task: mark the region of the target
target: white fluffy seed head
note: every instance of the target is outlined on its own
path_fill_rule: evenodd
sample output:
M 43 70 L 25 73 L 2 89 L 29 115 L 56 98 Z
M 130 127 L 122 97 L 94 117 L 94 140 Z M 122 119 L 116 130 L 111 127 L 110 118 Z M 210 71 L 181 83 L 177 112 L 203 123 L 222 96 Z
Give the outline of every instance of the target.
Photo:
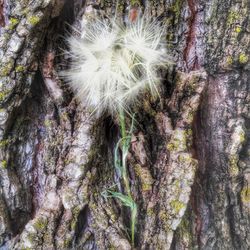
M 139 94 L 149 89 L 154 96 L 157 92 L 158 86 L 161 80 L 158 73 L 159 68 L 168 66 L 171 62 L 165 50 L 164 33 L 160 24 L 156 22 L 150 22 L 143 18 L 138 18 L 137 21 L 126 25 L 110 20 L 90 22 L 82 33 L 80 37 L 71 36 L 68 40 L 70 48 L 70 55 L 72 60 L 71 67 L 64 75 L 74 90 L 80 101 L 85 105 L 94 109 L 99 115 L 104 111 L 108 111 L 112 114 L 116 113 L 119 109 L 127 109 L 137 99 Z

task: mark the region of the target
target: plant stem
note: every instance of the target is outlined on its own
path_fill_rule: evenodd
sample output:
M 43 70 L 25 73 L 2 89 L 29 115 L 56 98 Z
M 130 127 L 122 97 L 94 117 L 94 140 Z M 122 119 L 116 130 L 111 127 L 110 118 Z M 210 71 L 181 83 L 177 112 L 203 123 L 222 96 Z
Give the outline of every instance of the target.
M 132 246 L 134 246 L 135 234 L 135 228 L 137 213 L 137 206 L 132 197 L 127 170 L 127 166 L 126 161 L 128 149 L 129 146 L 127 142 L 128 138 L 126 130 L 126 126 L 125 119 L 124 111 L 125 110 L 121 109 L 119 111 L 119 118 L 121 134 L 122 138 L 121 143 L 122 141 L 122 176 L 125 187 L 125 191 L 130 199 L 132 200 L 134 206 L 130 207 L 131 233 L 131 238 Z
M 126 142 L 127 134 L 126 130 L 125 117 L 123 109 L 120 109 L 119 114 L 119 119 L 121 132 L 122 140 L 122 176 L 124 182 L 125 188 L 125 190 L 127 194 L 130 198 L 132 198 L 130 188 L 129 181 L 127 173 L 126 158 L 126 154 L 127 148 Z
M 124 111 L 121 107 L 119 110 L 119 120 L 121 132 L 122 138 L 126 138 L 127 132 L 126 134 L 126 129 L 125 118 Z

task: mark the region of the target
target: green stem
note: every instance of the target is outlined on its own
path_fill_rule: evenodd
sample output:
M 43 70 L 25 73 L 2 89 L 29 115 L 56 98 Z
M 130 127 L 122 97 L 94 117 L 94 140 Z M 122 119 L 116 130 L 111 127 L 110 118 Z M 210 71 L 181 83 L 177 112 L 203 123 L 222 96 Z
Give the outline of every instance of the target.
M 126 138 L 126 128 L 125 119 L 124 110 L 121 108 L 119 111 L 119 119 L 121 132 L 122 138 Z M 124 143 L 123 144 L 124 146 Z
M 131 238 L 132 246 L 134 246 L 135 230 L 136 221 L 137 213 L 137 206 L 132 197 L 131 191 L 130 188 L 129 180 L 127 172 L 127 167 L 126 160 L 128 148 L 127 141 L 127 136 L 125 118 L 124 112 L 121 108 L 119 111 L 119 119 L 121 134 L 122 138 L 121 143 L 122 141 L 122 176 L 125 187 L 125 190 L 128 196 L 133 202 L 133 207 L 130 207 L 131 219 Z
M 125 188 L 125 190 L 127 194 L 130 198 L 132 198 L 130 188 L 128 176 L 127 172 L 126 159 L 126 150 L 127 152 L 126 146 L 127 148 L 126 142 L 127 134 L 126 130 L 125 117 L 124 112 L 121 108 L 119 111 L 119 118 L 121 133 L 122 139 L 121 144 L 122 142 L 122 177 L 124 182 Z

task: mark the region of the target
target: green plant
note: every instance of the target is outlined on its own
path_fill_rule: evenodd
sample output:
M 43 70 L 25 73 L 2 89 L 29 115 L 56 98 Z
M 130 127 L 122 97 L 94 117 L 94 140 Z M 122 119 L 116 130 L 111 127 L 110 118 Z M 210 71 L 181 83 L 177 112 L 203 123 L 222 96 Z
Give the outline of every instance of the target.
M 130 216 L 131 228 L 130 226 L 131 234 L 131 240 L 132 246 L 134 246 L 135 234 L 135 230 L 137 214 L 137 205 L 135 201 L 133 200 L 132 196 L 128 195 L 125 195 L 119 192 L 114 192 L 109 190 L 108 192 L 110 193 L 110 197 L 116 198 L 120 200 L 124 206 L 129 207 L 130 211 Z
M 114 165 L 116 169 L 117 173 L 119 177 L 123 181 L 124 185 L 124 193 L 112 191 L 111 189 L 107 190 L 108 195 L 105 196 L 115 198 L 120 200 L 122 204 L 130 209 L 130 220 L 131 242 L 134 247 L 135 231 L 137 215 L 137 205 L 132 196 L 127 169 L 127 157 L 131 142 L 131 140 L 134 124 L 134 114 L 132 117 L 132 123 L 129 131 L 127 133 L 126 127 L 124 110 L 120 108 L 119 113 L 119 121 L 120 125 L 121 137 L 117 143 L 115 148 L 114 157 Z M 119 153 L 121 148 L 121 154 Z
M 117 143 L 114 151 L 114 165 L 117 173 L 124 186 L 124 191 L 117 192 L 110 189 L 106 191 L 106 197 L 112 197 L 120 200 L 122 204 L 130 209 L 131 233 L 131 241 L 133 246 L 135 239 L 135 231 L 137 215 L 137 205 L 132 195 L 127 166 L 127 158 L 131 141 L 134 123 L 134 116 L 132 116 L 132 124 L 129 130 L 126 129 L 125 112 L 129 115 L 129 107 L 137 100 L 138 96 L 148 90 L 154 96 L 159 95 L 158 91 L 158 87 L 161 81 L 159 73 L 159 69 L 167 68 L 168 65 L 173 64 L 166 50 L 165 30 L 159 22 L 143 16 L 126 24 L 116 19 L 108 19 L 96 20 L 91 22 L 85 26 L 84 32 L 80 31 L 78 36 L 71 36 L 68 40 L 70 50 L 68 53 L 72 59 L 71 64 L 71 69 L 62 73 L 65 78 L 69 82 L 79 99 L 84 105 L 93 109 L 93 113 L 100 115 L 107 111 L 114 117 L 118 116 L 119 120 L 121 137 Z

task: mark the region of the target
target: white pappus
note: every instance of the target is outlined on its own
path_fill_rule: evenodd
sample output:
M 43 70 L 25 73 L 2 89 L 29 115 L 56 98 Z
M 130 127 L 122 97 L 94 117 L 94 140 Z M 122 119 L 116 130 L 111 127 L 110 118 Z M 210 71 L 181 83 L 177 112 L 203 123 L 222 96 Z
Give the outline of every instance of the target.
M 170 58 L 166 52 L 166 45 L 164 28 L 158 21 L 149 21 L 144 17 L 139 17 L 137 20 L 126 25 L 113 19 L 109 20 L 98 20 L 88 23 L 85 27 L 84 31 L 80 33 L 80 37 L 72 36 L 68 38 L 69 48 L 70 48 L 71 66 L 69 70 L 63 73 L 66 79 L 72 87 L 78 98 L 83 104 L 93 109 L 96 113 L 100 114 L 106 111 L 112 114 L 116 113 L 121 109 L 125 110 L 138 99 L 138 95 L 148 89 L 154 95 L 158 93 L 157 89 L 160 82 L 159 69 L 168 66 L 171 62 Z

